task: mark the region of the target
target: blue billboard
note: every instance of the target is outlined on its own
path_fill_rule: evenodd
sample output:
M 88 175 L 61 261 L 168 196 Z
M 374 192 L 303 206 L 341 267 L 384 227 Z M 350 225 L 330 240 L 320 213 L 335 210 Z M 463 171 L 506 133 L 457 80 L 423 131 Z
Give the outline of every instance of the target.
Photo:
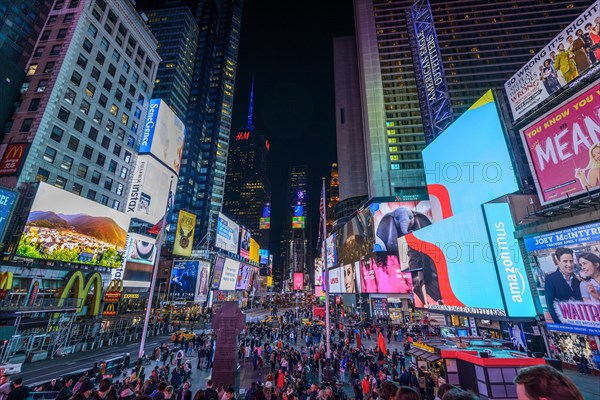
M 262 264 L 267 265 L 269 260 L 269 251 L 266 249 L 260 249 L 259 252 L 259 260 L 260 264 Z
M 4 232 L 6 225 L 11 213 L 16 197 L 16 193 L 7 189 L 0 188 L 0 240 L 4 239 L 3 238 Z
M 537 312 L 518 242 L 514 235 L 515 228 L 508 204 L 504 203 L 493 203 L 484 205 L 487 226 L 494 258 L 497 266 L 498 274 L 509 317 L 535 317 Z
M 422 151 L 426 178 L 434 220 L 438 220 L 476 207 L 507 194 L 515 192 L 519 189 L 513 166 L 492 92 L 490 90 L 429 145 Z

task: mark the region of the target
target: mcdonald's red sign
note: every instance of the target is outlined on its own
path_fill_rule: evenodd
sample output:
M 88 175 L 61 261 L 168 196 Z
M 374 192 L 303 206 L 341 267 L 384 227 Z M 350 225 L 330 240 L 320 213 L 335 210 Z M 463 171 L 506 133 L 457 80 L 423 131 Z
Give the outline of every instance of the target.
M 28 143 L 9 143 L 6 148 L 3 156 L 0 162 L 0 175 L 13 175 L 19 172 L 22 161 L 27 153 Z

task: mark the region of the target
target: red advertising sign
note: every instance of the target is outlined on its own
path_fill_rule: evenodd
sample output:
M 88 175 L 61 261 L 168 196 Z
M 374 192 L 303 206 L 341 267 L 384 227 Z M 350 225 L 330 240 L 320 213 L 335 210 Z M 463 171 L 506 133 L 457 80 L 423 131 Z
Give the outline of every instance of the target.
M 301 291 L 303 290 L 304 286 L 304 278 L 303 273 L 299 272 L 301 273 L 294 273 L 293 286 L 294 290 Z
M 535 176 L 538 193 L 542 204 L 551 203 L 599 189 L 600 185 L 600 82 L 597 82 L 520 131 Z
M 11 143 L 7 145 L 7 146 L 3 156 L 0 162 L 0 175 L 13 175 L 18 173 L 21 163 L 27 152 L 28 143 Z

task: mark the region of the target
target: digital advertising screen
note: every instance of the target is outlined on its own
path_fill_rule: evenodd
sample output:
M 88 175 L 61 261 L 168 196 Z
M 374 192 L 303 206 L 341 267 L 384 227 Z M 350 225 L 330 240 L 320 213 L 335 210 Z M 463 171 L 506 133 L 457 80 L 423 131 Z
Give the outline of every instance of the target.
M 488 91 L 429 145 L 422 152 L 427 187 L 434 222 L 466 210 L 477 208 L 482 204 L 519 190 L 509 151 L 492 91 Z
M 397 251 L 397 238 L 414 231 L 432 224 L 432 214 L 430 205 L 428 200 L 422 200 L 420 201 L 390 202 L 382 203 L 374 203 L 369 205 L 369 209 L 374 226 L 373 230 L 375 234 L 374 240 L 373 251 L 377 252 L 382 251 Z
M 171 192 L 175 190 L 176 182 L 172 172 L 158 161 L 149 155 L 138 156 L 125 211 L 127 215 L 155 225 L 164 216 L 169 196 L 169 187 L 172 187 Z
M 270 229 L 271 204 L 267 203 L 263 208 L 262 215 L 259 221 L 259 229 L 266 229 L 264 230 Z
M 293 287 L 295 291 L 303 291 L 304 287 L 304 274 L 300 272 L 295 272 L 293 278 Z
M 222 255 L 217 255 L 214 266 L 214 271 L 212 279 L 211 289 L 217 289 L 219 288 L 224 266 L 225 261 L 225 257 L 221 256 Z
M 303 216 L 296 216 L 292 217 L 292 228 L 295 229 L 303 229 L 305 225 L 305 217 Z
M 0 188 L 0 240 L 2 240 L 4 233 L 7 221 L 9 218 L 13 208 L 14 203 L 16 199 L 17 194 L 11 190 Z
M 335 239 L 336 233 L 333 233 L 326 238 L 327 264 L 328 268 L 332 267 L 337 265 L 337 256 L 335 243 Z
M 174 255 L 189 257 L 191 256 L 193 242 L 196 223 L 196 215 L 180 209 L 179 213 L 173 250 Z
M 260 259 L 260 246 L 258 242 L 255 239 L 251 238 L 250 241 L 249 260 L 255 262 L 255 263 L 259 263 Z
M 303 206 L 301 205 L 296 205 L 294 208 L 294 216 L 299 217 L 304 215 L 303 212 Z
M 262 264 L 267 265 L 269 260 L 269 251 L 266 249 L 260 249 L 259 252 L 259 260 L 260 264 Z
M 203 302 L 207 301 L 208 297 L 209 289 L 209 281 L 211 268 L 211 264 L 207 261 L 201 260 L 199 262 L 198 275 L 197 286 L 194 299 L 194 302 Z
M 223 266 L 223 270 L 220 281 L 219 290 L 226 291 L 232 291 L 236 289 L 236 285 L 240 266 L 240 262 L 229 258 L 225 258 L 225 261 Z
M 185 127 L 183 123 L 169 107 L 165 102 L 160 99 L 151 99 L 145 121 L 139 149 L 139 154 L 152 154 L 166 165 L 173 172 L 177 175 L 179 174 L 180 165 L 185 138 Z
M 250 254 L 250 244 L 251 234 L 250 230 L 242 226 L 241 228 L 240 247 L 240 253 L 239 251 L 240 256 L 245 258 L 249 258 Z
M 581 334 L 600 335 L 600 222 L 593 223 L 545 233 L 525 238 L 525 245 L 530 260 L 538 296 L 543 308 L 548 329 Z
M 40 182 L 27 219 L 24 230 L 16 250 L 16 255 L 30 258 L 45 259 L 102 266 L 116 268 L 121 267 L 121 258 L 125 252 L 130 217 L 121 212 L 47 184 Z
M 398 255 L 394 254 L 378 252 L 372 254 L 358 263 L 360 270 L 361 293 L 399 294 L 406 294 L 411 293 L 413 288 L 411 272 L 405 270 L 401 267 Z
M 539 197 L 543 205 L 552 203 L 596 191 L 600 188 L 600 80 L 591 85 L 524 128 L 520 132 L 533 175 Z
M 317 286 L 321 287 L 323 283 L 323 262 L 322 258 L 318 257 L 314 259 L 314 286 L 317 287 Z
M 543 48 L 524 66 L 513 75 L 504 85 L 513 115 L 514 120 L 517 120 L 526 114 L 563 87 L 594 71 L 594 67 L 600 64 L 600 54 L 593 45 L 599 43 L 598 23 L 600 16 L 599 1 L 593 1 L 588 9 L 567 26 L 547 45 Z M 558 32 L 559 26 L 555 27 Z
M 414 299 L 415 307 L 439 311 L 466 313 L 487 316 L 505 317 L 506 313 L 497 273 L 483 213 L 480 206 L 435 223 L 397 239 L 399 243 L 400 265 L 411 271 L 414 290 Z M 365 284 L 363 280 L 363 291 L 365 291 Z
M 217 225 L 216 241 L 215 246 L 229 252 L 236 253 L 238 252 L 239 226 L 230 219 L 221 213 L 219 213 Z
M 342 272 L 341 268 L 333 268 L 328 271 L 329 285 L 329 293 L 343 293 L 343 279 Z
M 126 254 L 127 256 L 127 261 L 130 262 L 153 265 L 155 264 L 157 252 L 156 245 L 156 239 L 134 233 L 129 233 L 129 241 Z
M 341 267 L 343 283 L 343 293 L 361 293 L 360 268 L 360 264 L 357 260 L 357 262 L 346 264 Z
M 172 270 L 169 286 L 169 292 L 171 300 L 188 301 L 194 301 L 196 292 L 200 261 L 196 260 L 174 260 Z
M 237 290 L 247 290 L 251 282 L 252 274 L 253 267 L 252 266 L 241 263 L 239 267 L 235 288 Z

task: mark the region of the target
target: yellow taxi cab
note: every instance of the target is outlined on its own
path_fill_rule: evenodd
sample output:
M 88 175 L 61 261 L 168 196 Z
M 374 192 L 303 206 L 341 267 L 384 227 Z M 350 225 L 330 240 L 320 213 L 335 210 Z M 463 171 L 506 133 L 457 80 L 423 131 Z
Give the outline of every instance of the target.
M 175 332 L 172 335 L 172 342 L 175 342 L 178 337 L 180 341 L 183 337 L 184 338 L 188 340 L 194 339 L 196 335 L 194 332 L 187 330 L 180 330 Z
M 315 325 L 320 326 L 324 326 L 326 325 L 324 321 L 318 320 L 314 320 L 311 322 Z
M 303 325 L 310 326 L 314 325 L 313 324 L 311 320 L 307 318 L 303 318 L 301 321 Z
M 277 317 L 270 315 L 267 316 L 260 321 L 263 323 L 269 323 L 276 322 L 278 321 Z

